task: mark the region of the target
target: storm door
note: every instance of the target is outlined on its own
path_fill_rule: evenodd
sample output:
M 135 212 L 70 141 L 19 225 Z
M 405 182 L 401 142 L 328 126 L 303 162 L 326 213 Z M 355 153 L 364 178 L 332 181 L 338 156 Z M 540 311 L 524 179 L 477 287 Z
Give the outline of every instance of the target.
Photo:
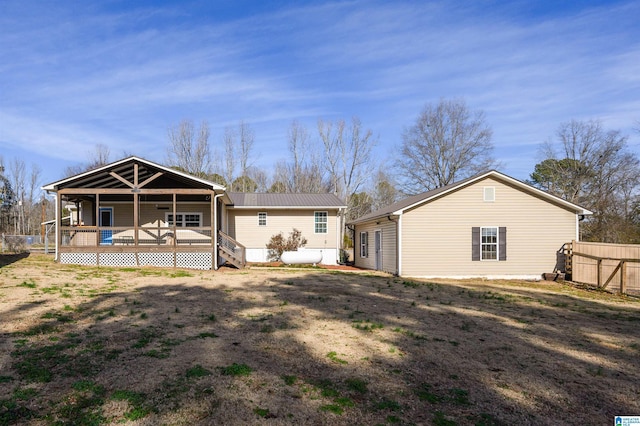
M 99 207 L 99 227 L 113 227 L 113 207 Z M 111 229 L 107 230 L 100 230 L 100 244 L 104 245 L 107 244 L 112 244 L 112 235 L 113 231 Z

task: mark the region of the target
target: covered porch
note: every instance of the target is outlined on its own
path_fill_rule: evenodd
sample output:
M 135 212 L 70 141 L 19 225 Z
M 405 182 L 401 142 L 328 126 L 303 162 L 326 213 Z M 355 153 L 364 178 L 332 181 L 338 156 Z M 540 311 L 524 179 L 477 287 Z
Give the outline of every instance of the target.
M 238 268 L 246 265 L 244 247 L 223 232 L 224 227 L 222 211 L 229 201 L 223 187 L 137 158 L 132 157 L 91 172 L 51 184 L 44 189 L 56 192 L 56 259 L 62 263 L 114 266 L 145 266 L 178 267 L 197 269 L 216 269 L 227 261 Z M 62 225 L 62 214 L 66 206 L 72 206 L 76 216 L 69 225 Z

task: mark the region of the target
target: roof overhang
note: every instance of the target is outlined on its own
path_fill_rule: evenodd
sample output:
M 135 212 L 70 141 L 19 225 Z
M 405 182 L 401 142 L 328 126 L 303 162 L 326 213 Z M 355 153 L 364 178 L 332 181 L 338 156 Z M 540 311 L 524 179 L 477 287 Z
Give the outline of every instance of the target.
M 178 177 L 182 179 L 196 183 L 214 191 L 219 192 L 225 191 L 225 187 L 220 185 L 191 175 L 150 161 L 136 156 L 131 156 L 115 162 L 67 178 L 42 186 L 42 189 L 48 192 L 57 192 L 60 188 L 75 182 L 105 173 L 128 163 L 140 163 L 152 168 Z
M 505 182 L 524 191 L 535 195 L 552 203 L 556 204 L 574 212 L 578 215 L 584 216 L 593 214 L 593 212 L 580 206 L 567 201 L 506 175 L 494 170 L 483 173 L 462 181 L 458 184 L 453 184 L 441 190 L 433 191 L 433 194 L 426 196 L 411 204 L 405 205 L 398 209 L 390 212 L 388 210 L 379 215 L 365 216 L 363 220 L 355 220 L 350 222 L 350 224 L 357 224 L 375 221 L 390 215 L 396 216 L 400 216 L 407 211 L 458 190 L 462 188 L 492 177 Z
M 269 209 L 288 210 L 338 210 L 346 208 L 348 206 L 284 206 L 277 206 L 273 205 L 267 206 L 239 206 L 229 205 L 227 208 L 237 210 L 265 210 Z
M 465 181 L 459 185 L 455 185 L 448 189 L 426 198 L 420 201 L 393 212 L 394 215 L 402 215 L 404 211 L 409 210 L 434 199 L 439 198 L 447 194 L 458 190 L 463 187 L 468 186 L 484 179 L 491 177 L 497 178 L 506 182 L 525 191 L 533 193 L 538 196 L 549 201 L 574 211 L 577 215 L 590 215 L 594 213 L 576 204 L 574 204 L 525 183 L 496 171 L 493 170 L 477 176 L 472 179 Z

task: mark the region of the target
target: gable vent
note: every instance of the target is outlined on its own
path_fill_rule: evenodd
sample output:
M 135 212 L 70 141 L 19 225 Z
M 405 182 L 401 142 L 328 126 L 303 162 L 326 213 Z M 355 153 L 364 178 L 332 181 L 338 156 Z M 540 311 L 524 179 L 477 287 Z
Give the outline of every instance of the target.
M 495 200 L 495 187 L 484 187 L 484 201 L 487 202 L 494 202 Z

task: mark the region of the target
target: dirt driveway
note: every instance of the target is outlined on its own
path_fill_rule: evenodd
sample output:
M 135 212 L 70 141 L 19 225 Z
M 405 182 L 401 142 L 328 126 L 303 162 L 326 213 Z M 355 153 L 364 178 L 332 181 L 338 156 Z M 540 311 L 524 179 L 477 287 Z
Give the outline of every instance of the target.
M 495 281 L 420 281 L 370 273 L 350 273 L 312 269 L 265 269 L 205 271 L 150 269 L 94 268 L 55 264 L 50 257 L 34 255 L 20 259 L 0 254 L 0 425 L 100 424 L 179 425 L 238 424 L 364 424 L 507 425 L 612 424 L 615 415 L 640 415 L 640 301 L 551 282 Z

